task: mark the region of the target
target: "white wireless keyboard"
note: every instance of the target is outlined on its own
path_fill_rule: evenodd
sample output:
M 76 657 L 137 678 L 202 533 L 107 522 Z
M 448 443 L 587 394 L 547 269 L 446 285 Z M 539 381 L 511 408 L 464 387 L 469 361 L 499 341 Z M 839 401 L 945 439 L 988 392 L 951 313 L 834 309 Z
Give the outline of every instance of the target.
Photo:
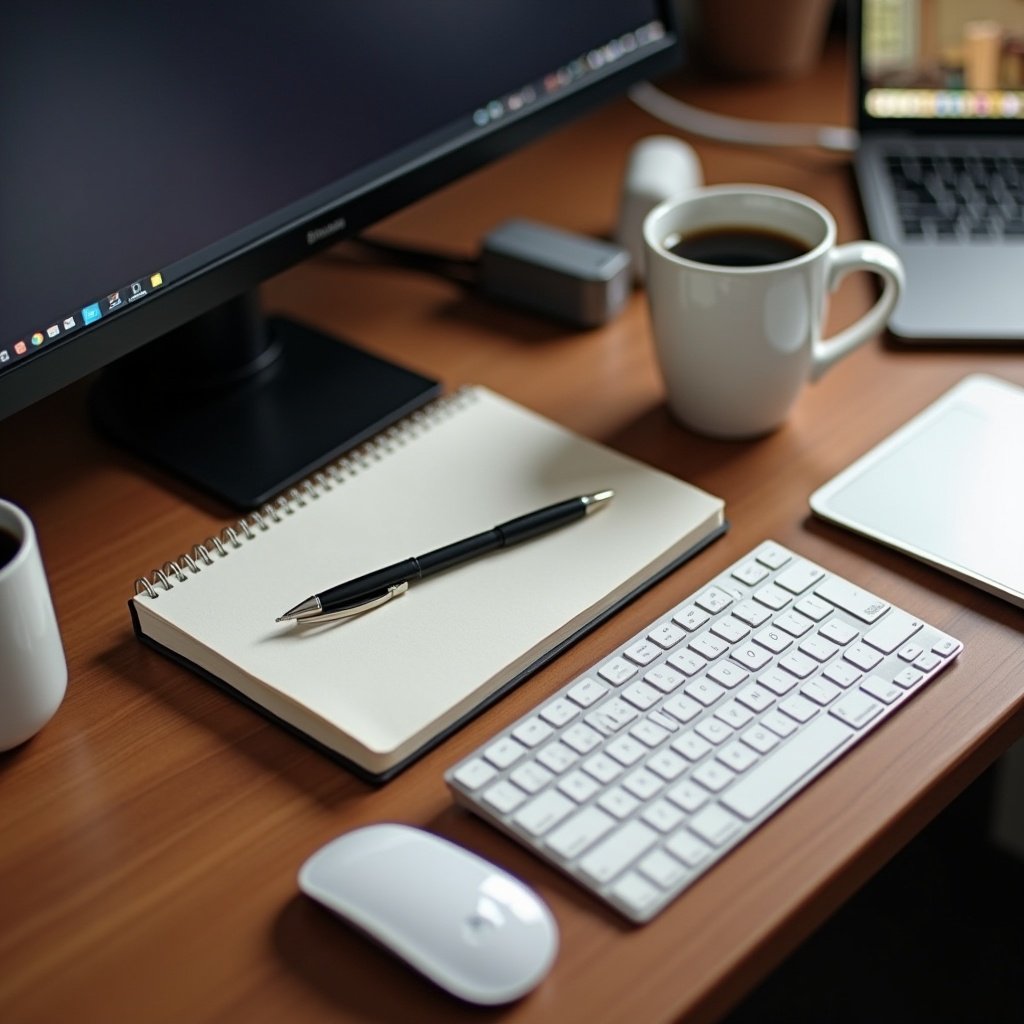
M 773 542 L 767 541 L 445 774 L 458 801 L 515 838 L 635 922 L 647 922 L 798 792 L 952 662 L 962 649 L 961 642 Z

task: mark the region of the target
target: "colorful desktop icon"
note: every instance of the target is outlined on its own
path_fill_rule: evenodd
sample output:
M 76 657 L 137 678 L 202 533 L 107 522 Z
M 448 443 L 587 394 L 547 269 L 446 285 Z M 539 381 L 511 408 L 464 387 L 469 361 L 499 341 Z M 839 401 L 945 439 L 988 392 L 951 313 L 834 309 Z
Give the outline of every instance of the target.
M 150 281 L 151 287 L 156 288 L 161 286 L 163 282 L 162 274 L 158 272 L 152 275 L 151 276 Z
M 88 325 L 101 317 L 101 311 L 98 303 L 92 303 L 81 310 L 83 324 Z
M 39 347 L 45 342 L 45 337 L 42 332 L 37 331 L 32 334 L 30 339 L 31 343 L 34 347 Z
M 108 312 L 118 308 L 123 305 L 124 301 L 119 290 L 114 292 L 109 294 L 107 298 L 107 306 Z
M 63 322 L 63 327 L 65 331 L 70 330 L 76 327 L 76 321 L 73 315 L 65 318 Z
M 52 324 L 47 328 L 46 333 L 47 337 L 52 339 L 56 337 L 60 333 L 60 328 L 58 324 Z
M 27 350 L 27 345 L 22 339 L 13 344 L 13 349 L 16 354 L 20 356 L 25 354 Z

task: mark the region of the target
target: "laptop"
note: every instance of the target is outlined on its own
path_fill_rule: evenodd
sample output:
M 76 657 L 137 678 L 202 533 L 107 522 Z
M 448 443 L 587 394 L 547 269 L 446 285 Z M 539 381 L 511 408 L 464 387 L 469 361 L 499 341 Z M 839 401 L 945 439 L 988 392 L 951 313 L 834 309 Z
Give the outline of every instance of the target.
M 1024 341 L 1024 5 L 988 0 L 850 0 L 850 10 L 860 145 L 853 165 L 870 236 L 898 251 L 907 269 L 907 287 L 888 325 L 895 340 L 909 343 L 964 342 L 1002 343 Z

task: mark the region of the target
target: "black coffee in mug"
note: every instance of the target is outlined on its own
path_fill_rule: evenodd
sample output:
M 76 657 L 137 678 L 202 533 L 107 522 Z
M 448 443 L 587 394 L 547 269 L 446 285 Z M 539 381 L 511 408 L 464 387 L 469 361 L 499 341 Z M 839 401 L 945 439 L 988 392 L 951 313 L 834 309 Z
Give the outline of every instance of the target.
M 669 236 L 665 246 L 672 254 L 691 261 L 726 267 L 742 267 L 772 265 L 794 259 L 807 253 L 810 247 L 803 241 L 775 230 L 744 226 L 724 227 L 708 228 L 684 235 Z
M 14 559 L 21 547 L 21 540 L 5 528 L 0 527 L 0 570 L 8 564 Z

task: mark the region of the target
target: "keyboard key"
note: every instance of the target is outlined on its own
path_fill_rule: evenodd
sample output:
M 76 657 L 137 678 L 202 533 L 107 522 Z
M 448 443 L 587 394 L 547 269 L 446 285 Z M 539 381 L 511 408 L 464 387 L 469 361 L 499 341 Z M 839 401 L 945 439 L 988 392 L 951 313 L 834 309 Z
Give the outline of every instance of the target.
M 710 620 L 710 614 L 694 604 L 690 604 L 676 612 L 673 616 L 673 621 L 688 632 L 694 632 Z
M 662 706 L 664 710 L 684 724 L 690 721 L 701 713 L 702 705 L 691 697 L 681 694 L 673 697 L 666 701 Z
M 750 633 L 750 629 L 738 619 L 732 616 L 727 616 L 714 624 L 710 629 L 713 634 L 731 644 L 735 643 Z
M 733 780 L 734 774 L 729 768 L 714 761 L 706 761 L 693 771 L 692 777 L 697 782 L 713 793 L 719 792 Z
M 615 827 L 615 819 L 596 807 L 588 807 L 577 813 L 553 831 L 546 840 L 548 846 L 563 858 L 570 858 L 578 855 L 588 848 L 601 837 Z
M 487 789 L 483 794 L 483 799 L 500 812 L 507 814 L 520 805 L 526 798 L 526 794 L 516 786 L 508 781 L 499 781 Z
M 655 660 L 661 653 L 660 647 L 646 640 L 637 643 L 628 648 L 624 653 L 625 657 L 636 664 L 642 666 L 646 666 Z
M 772 659 L 772 653 L 765 648 L 749 643 L 744 643 L 733 650 L 731 657 L 750 671 L 757 671 L 770 663 Z
M 585 717 L 585 722 L 605 736 L 613 735 L 635 720 L 640 715 L 636 709 L 620 698 L 616 698 L 607 701 L 597 708 L 587 713 Z
M 712 749 L 712 745 L 705 739 L 697 733 L 691 730 L 671 742 L 671 748 L 682 756 L 693 762 L 697 761 Z
M 526 752 L 526 748 L 513 737 L 506 737 L 487 747 L 483 754 L 486 760 L 499 769 L 507 768 L 521 758 Z
M 565 699 L 557 699 L 542 710 L 540 714 L 548 723 L 558 728 L 570 721 L 580 713 L 578 708 Z
M 544 721 L 538 716 L 531 716 L 513 730 L 512 736 L 526 747 L 532 748 L 550 737 L 553 733 L 553 727 Z
M 742 827 L 740 821 L 732 814 L 723 808 L 716 805 L 712 805 L 697 813 L 689 822 L 689 828 L 706 841 L 714 846 L 721 846 L 740 832 Z
M 622 684 L 637 674 L 639 668 L 622 657 L 617 657 L 608 661 L 598 669 L 598 674 L 604 679 L 617 686 Z
M 771 613 L 768 609 L 749 600 L 745 600 L 734 606 L 733 615 L 750 626 L 755 628 L 759 627 L 771 618 Z
M 566 693 L 567 697 L 582 708 L 589 708 L 610 690 L 607 686 L 588 677 L 576 684 Z
M 766 542 L 756 553 L 756 560 L 772 570 L 778 570 L 793 558 L 792 554 L 781 546 L 772 542 Z
M 721 799 L 726 806 L 744 818 L 753 819 L 807 775 L 815 767 L 845 744 L 852 734 L 850 728 L 829 716 L 821 716 L 799 732 L 779 750 L 765 758 L 758 767 L 742 778 Z
M 541 836 L 576 809 L 576 805 L 569 799 L 557 791 L 548 791 L 520 808 L 513 818 L 514 822 L 533 836 Z
M 552 773 L 542 766 L 531 761 L 517 767 L 510 775 L 511 781 L 525 792 L 532 795 L 540 791 L 553 777 Z
M 799 595 L 816 583 L 825 575 L 822 569 L 812 563 L 802 560 L 797 560 L 794 564 L 787 568 L 777 576 L 775 581 L 776 585 L 795 595 Z
M 820 636 L 844 647 L 859 636 L 859 631 L 849 624 L 839 619 L 833 619 L 823 625 L 819 631 Z
M 686 829 L 681 829 L 666 842 L 666 848 L 688 866 L 695 867 L 707 859 L 711 852 L 711 847 Z
M 634 861 L 658 842 L 658 833 L 642 822 L 632 821 L 620 827 L 612 835 L 605 839 L 579 862 L 580 870 L 596 883 L 606 883 L 619 874 Z
M 565 694 L 569 699 L 583 708 L 589 708 L 608 692 L 608 687 L 589 678 L 582 679 Z
M 896 701 L 902 695 L 903 691 L 898 685 L 877 675 L 871 675 L 861 684 L 861 690 L 885 704 L 890 704 Z
M 844 654 L 844 659 L 858 668 L 867 671 L 876 667 L 882 660 L 882 656 L 875 650 L 868 647 L 862 642 L 857 642 L 847 649 Z
M 732 572 L 731 575 L 741 582 L 749 586 L 754 586 L 766 579 L 769 574 L 768 568 L 754 561 L 750 561 L 744 563 Z
M 587 754 L 600 745 L 602 737 L 598 731 L 585 723 L 577 722 L 563 733 L 562 740 L 579 754 Z
M 657 703 L 661 696 L 660 692 L 654 687 L 642 681 L 638 681 L 623 690 L 621 695 L 624 700 L 639 710 L 647 710 Z
M 644 680 L 655 686 L 664 693 L 672 693 L 684 680 L 686 676 L 667 665 L 659 665 L 645 674 Z
M 620 787 L 616 786 L 605 791 L 598 799 L 598 804 L 615 817 L 621 820 L 629 817 L 640 805 L 640 801 L 635 797 Z
M 576 762 L 578 755 L 565 744 L 559 741 L 554 741 L 542 749 L 537 755 L 537 761 L 555 774 L 560 774 Z
M 780 611 L 790 603 L 791 599 L 791 595 L 784 590 L 772 584 L 758 590 L 754 595 L 754 598 L 763 605 L 775 611 Z
M 873 623 L 889 610 L 890 605 L 874 595 L 835 576 L 829 576 L 815 587 L 816 595 L 849 613 L 864 622 Z
M 635 912 L 640 913 L 645 911 L 659 899 L 661 895 L 655 887 L 635 872 L 630 872 L 617 881 L 611 891 L 614 898 L 620 901 Z
M 882 712 L 883 708 L 882 704 L 858 690 L 850 692 L 831 709 L 831 713 L 855 728 L 860 729 Z
M 698 596 L 695 603 L 701 608 L 710 613 L 714 614 L 720 612 L 732 603 L 732 598 L 723 590 L 717 587 L 710 587 Z
M 780 629 L 797 638 L 804 636 L 814 626 L 814 620 L 792 609 L 788 609 L 774 620 L 773 625 L 776 629 Z
M 497 770 L 493 765 L 489 764 L 479 757 L 475 757 L 461 765 L 454 774 L 455 779 L 468 790 L 475 790 L 497 776 Z
M 922 628 L 923 624 L 921 620 L 915 619 L 897 610 L 891 613 L 877 625 L 866 633 L 863 639 L 865 643 L 886 654 L 894 652 Z
M 727 688 L 733 688 L 749 677 L 749 673 L 732 662 L 719 662 L 711 667 L 707 672 L 708 678 Z
M 642 859 L 638 865 L 638 870 L 647 878 L 663 889 L 669 889 L 678 884 L 686 875 L 686 870 L 679 860 L 660 850 L 656 850 Z
M 757 725 L 740 733 L 740 739 L 759 753 L 764 754 L 779 744 L 779 738 L 763 726 Z
M 560 779 L 557 786 L 558 790 L 578 804 L 584 803 L 600 790 L 599 784 L 591 777 L 577 769 L 570 772 Z
M 663 649 L 670 649 L 682 640 L 686 633 L 680 628 L 670 623 L 662 623 L 651 630 L 647 635 L 648 639 Z
M 602 751 L 584 760 L 581 765 L 582 769 L 603 784 L 607 784 L 617 777 L 623 770 L 621 765 Z

